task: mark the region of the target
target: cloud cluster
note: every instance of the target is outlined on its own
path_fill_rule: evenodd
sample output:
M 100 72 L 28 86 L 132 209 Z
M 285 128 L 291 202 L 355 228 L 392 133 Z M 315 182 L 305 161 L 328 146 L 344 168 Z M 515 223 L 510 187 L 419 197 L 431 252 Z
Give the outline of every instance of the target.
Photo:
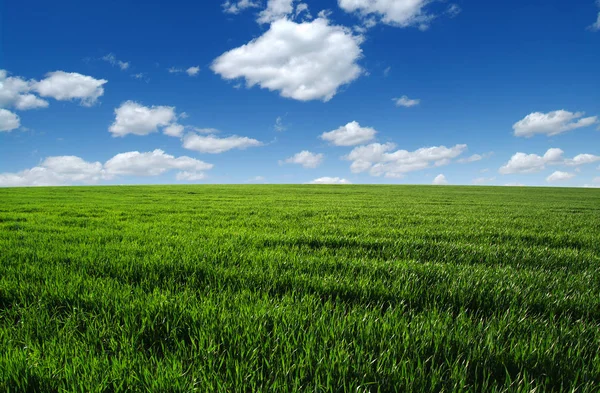
M 463 144 L 459 144 L 449 148 L 444 146 L 425 147 L 412 151 L 401 150 L 393 151 L 396 146 L 392 143 L 381 144 L 379 143 L 374 143 L 369 145 L 361 146 L 354 148 L 344 159 L 352 161 L 351 168 L 351 172 L 356 173 L 368 172 L 374 176 L 383 176 L 391 178 L 401 178 L 407 173 L 422 170 L 434 166 L 438 167 L 449 164 L 451 160 L 459 156 L 467 150 L 467 145 Z
M 551 136 L 560 134 L 572 130 L 590 126 L 598 122 L 598 117 L 596 116 L 583 118 L 584 112 L 578 112 L 574 113 L 564 110 L 558 110 L 547 113 L 535 112 L 528 115 L 523 119 L 513 125 L 514 135 L 518 137 L 531 137 L 537 134 L 541 134 Z
M 227 0 L 222 5 L 224 13 L 234 14 L 238 14 L 244 10 L 250 8 L 256 8 L 260 7 L 260 3 L 258 1 L 246 0 L 241 0 L 237 1 Z
M 535 173 L 545 169 L 546 164 L 557 164 L 564 160 L 563 156 L 564 152 L 560 149 L 556 148 L 551 148 L 542 156 L 534 154 L 528 154 L 520 152 L 513 155 L 507 164 L 506 164 L 499 169 L 499 173 L 504 174 L 511 174 L 520 173 L 524 174 L 531 173 Z
M 19 77 L 9 77 L 7 71 L 3 70 L 0 70 L 0 108 L 14 108 L 18 110 L 25 110 L 48 107 L 48 102 L 30 93 L 32 92 L 37 81 L 33 80 L 27 81 Z
M 263 143 L 255 139 L 233 135 L 229 137 L 220 138 L 214 135 L 199 135 L 194 133 L 190 133 L 183 137 L 183 147 L 189 150 L 194 150 L 202 153 L 219 154 L 234 149 L 238 149 L 243 150 L 250 147 L 262 146 Z
M 90 106 L 96 103 L 98 98 L 104 94 L 103 85 L 108 81 L 101 79 L 97 79 L 77 73 L 67 73 L 63 71 L 56 71 L 47 74 L 45 78 L 39 81 L 35 80 L 26 80 L 17 76 L 8 76 L 8 71 L 0 69 L 0 131 L 10 131 L 20 127 L 20 118 L 15 113 L 11 112 L 9 108 L 21 111 L 49 107 L 49 102 L 39 97 L 48 97 L 63 101 L 79 100 L 81 105 Z
M 308 183 L 311 184 L 352 184 L 351 182 L 343 178 L 337 177 L 322 177 L 315 179 Z
M 288 17 L 290 15 L 298 16 L 301 12 L 309 10 L 305 3 L 298 3 L 298 0 L 268 0 L 266 9 L 260 12 L 258 16 L 257 22 L 261 24 L 271 23 L 278 20 Z
M 362 144 L 370 141 L 374 139 L 377 132 L 375 129 L 368 127 L 361 127 L 359 123 L 355 121 L 353 121 L 343 126 L 342 126 L 335 130 L 321 134 L 320 138 L 336 146 L 352 146 Z
M 579 166 L 600 161 L 600 156 L 596 156 L 591 154 L 580 154 L 571 159 L 565 158 L 563 150 L 556 148 L 551 148 L 542 156 L 535 154 L 528 154 L 520 152 L 514 154 L 508 162 L 498 170 L 500 174 L 527 174 L 540 172 L 546 168 L 546 165 L 556 165 Z
M 351 13 L 357 13 L 361 15 L 365 21 L 366 26 L 369 27 L 376 23 L 378 20 L 385 24 L 400 27 L 405 27 L 416 26 L 423 30 L 427 29 L 435 16 L 425 10 L 426 6 L 430 4 L 431 0 L 338 0 L 338 5 L 345 11 Z
M 561 171 L 555 171 L 555 172 L 548 176 L 546 179 L 547 182 L 554 182 L 565 181 L 573 178 L 576 176 L 575 174 Z
M 144 176 L 157 176 L 172 170 L 180 170 L 176 179 L 190 181 L 205 178 L 203 171 L 212 169 L 213 165 L 186 156 L 175 157 L 157 149 L 151 152 L 142 153 L 135 151 L 118 154 L 103 164 L 99 162 L 88 162 L 77 156 L 62 156 L 48 157 L 37 166 L 17 173 L 0 173 L 0 187 L 64 185 L 77 183 L 92 184 L 104 180 L 109 180 L 121 175 Z
M 309 22 L 298 23 L 285 19 L 279 19 L 271 24 L 269 30 L 259 37 L 242 46 L 226 52 L 213 61 L 211 69 L 225 79 L 230 80 L 244 78 L 248 87 L 259 86 L 266 89 L 280 92 L 281 96 L 303 101 L 316 100 L 328 101 L 335 96 L 341 86 L 348 84 L 358 78 L 364 70 L 356 63 L 362 56 L 360 45 L 364 38 L 354 35 L 346 27 L 330 25 L 326 18 L 319 18 Z
M 315 168 L 319 166 L 323 162 L 324 158 L 324 154 L 318 154 L 310 152 L 305 150 L 294 155 L 294 156 L 290 157 L 283 161 L 279 161 L 280 165 L 285 163 L 298 164 L 306 168 Z

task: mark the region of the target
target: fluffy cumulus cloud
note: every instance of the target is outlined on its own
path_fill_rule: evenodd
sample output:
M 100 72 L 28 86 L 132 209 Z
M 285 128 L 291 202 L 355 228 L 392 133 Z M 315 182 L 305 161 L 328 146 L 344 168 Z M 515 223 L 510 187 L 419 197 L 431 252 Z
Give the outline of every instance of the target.
M 60 101 L 75 100 L 79 100 L 82 105 L 86 106 L 90 106 L 96 103 L 99 97 L 103 95 L 104 91 L 103 86 L 107 81 L 102 79 L 98 79 L 77 73 L 69 73 L 62 71 L 57 71 L 48 73 L 45 78 L 39 81 L 33 80 L 25 80 L 20 77 L 9 77 L 5 70 L 0 70 L 0 107 L 12 107 L 18 110 L 25 110 L 48 107 L 49 103 L 45 100 L 35 95 L 35 93 L 43 97 L 50 97 Z
M 445 185 L 449 184 L 445 176 L 446 175 L 440 174 L 436 176 L 432 182 L 433 185 Z
M 176 119 L 175 107 L 161 106 L 157 106 L 147 107 L 132 101 L 127 101 L 115 110 L 116 119 L 108 130 L 116 137 L 122 137 L 128 134 L 141 135 L 147 135 L 154 132 L 157 132 L 159 127 L 166 127 L 172 124 Z M 174 131 L 171 127 L 170 132 L 173 133 Z
M 6 131 L 10 131 L 16 129 L 20 127 L 20 117 L 15 114 L 5 109 L 0 109 L 0 132 Z
M 600 161 L 600 156 L 596 156 L 591 154 L 580 154 L 572 158 L 565 158 L 563 150 L 556 148 L 551 148 L 542 156 L 535 154 L 528 154 L 519 152 L 512 156 L 508 163 L 501 167 L 498 171 L 502 174 L 512 174 L 519 173 L 523 174 L 536 173 L 545 169 L 547 165 L 555 165 L 578 166 L 589 164 Z
M 284 18 L 294 13 L 294 4 L 298 0 L 268 0 L 266 9 L 261 12 L 258 17 L 257 22 L 263 24 L 267 23 L 271 23 L 277 20 Z M 297 14 L 306 8 L 306 4 L 300 3 L 300 10 Z
M 186 72 L 189 76 L 196 76 L 200 71 L 200 67 L 198 66 L 192 66 L 187 69 Z
M 368 127 L 361 127 L 359 123 L 355 121 L 353 121 L 333 131 L 323 133 L 320 138 L 337 146 L 352 146 L 362 144 L 370 141 L 374 139 L 377 132 L 375 129 Z
M 25 110 L 39 108 L 44 108 L 48 106 L 48 102 L 30 93 L 31 92 L 33 84 L 37 82 L 32 80 L 27 81 L 19 77 L 9 77 L 7 71 L 3 70 L 0 70 L 0 106 L 5 108 L 12 107 L 18 110 Z
M 498 171 L 502 174 L 512 174 L 519 173 L 523 174 L 534 173 L 544 170 L 547 164 L 557 164 L 564 161 L 563 152 L 561 149 L 555 148 L 551 148 L 542 156 L 535 154 L 528 154 L 519 152 L 512 156 L 508 163 L 501 167 Z
M 434 166 L 441 166 L 449 164 L 451 160 L 463 154 L 467 149 L 467 145 L 463 144 L 456 145 L 450 148 L 443 146 L 426 147 L 411 151 L 401 150 L 393 151 L 396 146 L 392 143 L 381 144 L 374 143 L 369 145 L 361 146 L 354 148 L 344 159 L 352 161 L 351 170 L 354 173 L 368 172 L 374 176 L 383 176 L 391 178 L 399 178 L 403 177 L 405 173 L 422 170 Z
M 79 100 L 82 106 L 91 106 L 95 104 L 100 96 L 104 94 L 103 85 L 107 83 L 107 80 L 95 78 L 77 73 L 69 73 L 61 71 L 47 73 L 46 78 L 36 83 L 32 87 L 41 97 L 51 97 L 57 100 L 62 101 Z
M 109 180 L 122 175 L 145 176 L 156 176 L 172 170 L 182 171 L 177 175 L 177 180 L 198 180 L 205 177 L 203 171 L 211 169 L 213 165 L 186 156 L 176 157 L 167 154 L 161 150 L 155 150 L 151 152 L 141 153 L 136 151 L 118 154 L 103 164 L 99 162 L 88 162 L 78 156 L 62 156 L 48 157 L 37 166 L 17 173 L 0 173 L 0 187 L 62 185 L 79 183 L 88 184 L 93 184 L 103 180 Z
M 234 149 L 240 149 L 242 150 L 251 147 L 263 146 L 263 143 L 257 140 L 246 137 L 235 136 L 220 138 L 214 135 L 201 135 L 190 133 L 183 138 L 183 147 L 189 150 L 192 150 L 204 153 L 216 154 L 225 152 Z
M 416 106 L 420 104 L 420 99 L 411 99 L 407 96 L 405 95 L 399 98 L 394 98 L 393 100 L 398 107 L 404 107 L 408 108 Z
M 429 0 L 338 0 L 338 5 L 345 11 L 351 13 L 357 13 L 361 15 L 365 21 L 365 25 L 368 27 L 372 26 L 378 20 L 385 24 L 400 27 L 416 26 L 423 30 L 428 28 L 429 24 L 436 17 L 424 9 L 432 2 Z
M 351 182 L 343 178 L 337 177 L 322 177 L 315 179 L 308 183 L 311 184 L 352 184 Z
M 205 170 L 211 169 L 213 165 L 202 161 L 185 156 L 179 157 L 175 157 L 166 153 L 159 149 L 153 150 L 155 151 L 142 153 L 136 151 L 118 154 L 106 162 L 104 165 L 106 172 L 111 175 L 158 176 L 170 170 L 175 170 L 188 171 L 194 173 L 199 173 Z
M 363 71 L 357 62 L 362 56 L 360 45 L 364 38 L 352 34 L 346 27 L 330 25 L 328 20 L 322 17 L 309 22 L 298 23 L 285 19 L 279 19 L 271 24 L 269 30 L 261 36 L 242 46 L 231 50 L 216 58 L 211 66 L 212 70 L 228 81 L 244 77 L 248 88 L 258 85 L 262 88 L 280 92 L 281 96 L 303 101 L 314 100 L 328 101 L 335 96 L 341 86 L 350 83 L 359 77 Z
M 600 156 L 598 156 L 590 154 L 580 154 L 571 159 L 567 159 L 565 162 L 566 165 L 571 166 L 576 166 L 594 163 L 600 161 Z
M 546 179 L 547 182 L 554 182 L 565 181 L 573 178 L 576 176 L 575 174 L 561 171 L 555 171 L 555 172 L 548 176 Z
M 180 137 L 184 134 L 185 127 L 179 124 L 175 123 L 169 125 L 163 129 L 163 133 L 166 135 L 176 137 Z
M 237 14 L 248 8 L 256 8 L 260 7 L 260 2 L 256 1 L 248 0 L 238 0 L 240 1 L 227 0 L 222 4 L 223 10 L 226 13 L 233 14 Z
M 590 126 L 598 122 L 597 116 L 583 118 L 584 112 L 578 112 L 574 113 L 564 110 L 558 110 L 547 113 L 535 112 L 528 115 L 523 119 L 513 125 L 514 135 L 518 137 L 531 137 L 537 134 L 542 134 L 550 136 L 557 135 L 571 130 Z
M 323 162 L 324 158 L 324 154 L 316 154 L 305 150 L 294 155 L 294 156 L 290 157 L 283 161 L 280 161 L 280 164 L 286 163 L 302 165 L 305 168 L 315 168 L 319 166 Z
M 88 162 L 76 156 L 57 156 L 55 157 L 49 157 L 36 167 L 16 173 L 4 173 L 0 174 L 0 187 L 37 186 L 44 186 L 68 184 L 83 182 L 84 183 L 94 183 L 107 177 L 100 162 Z

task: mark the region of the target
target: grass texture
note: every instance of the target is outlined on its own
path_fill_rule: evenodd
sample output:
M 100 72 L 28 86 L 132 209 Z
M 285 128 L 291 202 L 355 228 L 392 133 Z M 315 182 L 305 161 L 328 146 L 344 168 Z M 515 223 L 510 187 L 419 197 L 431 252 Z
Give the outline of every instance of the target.
M 386 186 L 143 186 L 0 189 L 0 392 L 600 392 L 600 190 L 538 188 Z

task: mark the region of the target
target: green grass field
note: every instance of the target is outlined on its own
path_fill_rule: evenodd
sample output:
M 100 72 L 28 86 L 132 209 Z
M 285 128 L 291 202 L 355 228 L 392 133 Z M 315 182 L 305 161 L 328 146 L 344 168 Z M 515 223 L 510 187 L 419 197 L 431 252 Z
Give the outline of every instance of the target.
M 600 392 L 600 190 L 539 188 L 382 186 L 281 186 L 163 186 L 0 189 L 0 391 L 5 392 L 368 392 Z

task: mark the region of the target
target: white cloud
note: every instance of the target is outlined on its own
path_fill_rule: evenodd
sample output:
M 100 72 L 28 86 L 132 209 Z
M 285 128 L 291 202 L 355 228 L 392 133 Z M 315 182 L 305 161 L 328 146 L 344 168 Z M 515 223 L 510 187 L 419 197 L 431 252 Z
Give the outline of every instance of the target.
M 95 78 L 77 73 L 69 73 L 62 71 L 55 71 L 47 74 L 45 79 L 33 84 L 32 89 L 36 91 L 43 97 L 50 97 L 61 101 L 79 99 L 82 106 L 91 106 L 95 104 L 98 98 L 104 94 L 104 90 L 102 86 L 107 83 L 107 80 Z
M 315 168 L 319 166 L 323 162 L 324 158 L 324 154 L 316 154 L 305 150 L 301 152 L 294 155 L 294 156 L 287 158 L 284 162 L 280 161 L 280 164 L 285 163 L 289 163 L 302 165 L 305 168 Z
M 409 108 L 420 104 L 420 99 L 410 99 L 405 95 L 399 98 L 393 98 L 394 103 L 395 102 L 396 106 L 400 107 L 400 106 Z
M 501 167 L 498 171 L 502 174 L 508 174 L 523 173 L 521 174 L 535 173 L 545 169 L 545 165 L 550 164 L 556 164 L 563 161 L 563 152 L 561 149 L 551 148 L 542 156 L 534 154 L 527 154 L 519 152 L 512 156 L 508 163 Z
M 183 172 L 179 172 L 176 176 L 176 180 L 181 181 L 197 181 L 202 180 L 206 178 L 205 174 L 201 172 L 200 173 L 196 172 L 189 172 L 185 171 Z
M 141 135 L 146 135 L 158 131 L 158 127 L 164 127 L 169 125 L 176 120 L 175 107 L 158 106 L 147 107 L 132 101 L 127 101 L 114 111 L 116 116 L 115 122 L 110 126 L 109 130 L 115 137 L 120 136 L 124 136 L 128 134 Z
M 343 158 L 354 162 L 351 165 L 351 172 L 356 173 L 369 171 L 370 175 L 397 178 L 401 178 L 405 173 L 422 170 L 431 167 L 432 165 L 441 166 L 448 164 L 450 160 L 457 157 L 467 150 L 467 145 L 462 144 L 456 145 L 450 148 L 443 146 L 427 147 L 418 149 L 411 152 L 404 150 L 391 151 L 396 147 L 393 143 L 380 144 L 374 143 L 369 145 L 356 147 L 349 154 Z
M 494 153 L 492 152 L 488 152 L 490 153 L 480 154 L 475 154 L 468 157 L 457 160 L 458 163 L 470 163 L 480 161 L 487 158 L 491 157 Z
M 227 0 L 222 5 L 224 13 L 237 14 L 248 8 L 258 8 L 261 4 L 257 1 L 247 0 L 243 0 L 235 1 Z
M 318 18 L 311 22 L 296 23 L 285 18 L 273 22 L 267 32 L 247 44 L 224 53 L 212 63 L 211 69 L 225 79 L 245 78 L 247 87 L 258 85 L 263 88 L 280 92 L 281 96 L 303 101 L 320 99 L 326 102 L 334 97 L 340 87 L 357 79 L 363 71 L 356 62 L 362 57 L 362 51 L 359 46 L 363 39 L 361 36 L 355 36 L 346 27 L 329 25 L 328 19 Z
M 0 107 L 13 107 L 19 110 L 25 110 L 39 108 L 44 108 L 48 106 L 48 102 L 30 93 L 32 86 L 36 81 L 33 80 L 27 81 L 19 77 L 8 77 L 8 73 L 4 70 L 0 70 Z
M 191 127 L 192 130 L 198 133 L 207 134 L 216 134 L 220 132 L 218 129 L 212 128 L 203 128 Z
M 311 184 L 352 184 L 351 182 L 343 178 L 335 177 L 322 177 L 315 179 L 308 183 Z
M 447 179 L 446 179 L 445 175 L 441 174 L 439 174 L 439 175 L 435 177 L 432 183 L 434 185 L 447 185 L 448 183 Z
M 15 114 L 5 109 L 0 109 L 0 132 L 6 131 L 10 131 L 16 129 L 20 127 L 20 117 Z
M 265 177 L 263 176 L 256 176 L 247 180 L 246 183 L 266 183 L 267 181 Z
M 166 135 L 176 137 L 180 137 L 183 135 L 185 127 L 179 124 L 175 123 L 173 123 L 163 129 L 163 133 Z
M 109 63 L 113 66 L 119 66 L 120 70 L 125 70 L 129 68 L 130 64 L 129 62 L 125 62 L 117 59 L 115 55 L 112 53 L 110 53 L 102 57 L 102 61 L 103 60 Z
M 107 178 L 101 163 L 97 162 L 92 163 L 75 156 L 58 156 L 46 158 L 39 166 L 16 173 L 6 173 L 0 174 L 0 187 L 39 186 L 45 186 L 78 183 L 94 183 L 102 179 Z
M 274 127 L 275 131 L 280 132 L 282 132 L 286 130 L 287 128 L 283 122 L 283 118 L 280 116 L 276 118 L 276 119 Z
M 267 8 L 260 13 L 257 20 L 259 24 L 271 23 L 275 21 L 286 17 L 294 12 L 294 7 L 293 3 L 298 0 L 268 0 L 267 4 Z
M 295 18 L 299 18 L 297 17 L 304 12 L 306 13 L 305 17 L 308 19 L 312 18 L 312 16 L 310 13 L 308 5 L 304 3 L 298 3 L 295 10 L 294 15 Z
M 599 11 L 596 22 L 591 25 L 587 28 L 590 28 L 588 29 L 595 32 L 600 31 L 600 13 Z
M 353 13 L 356 12 L 362 15 L 369 26 L 377 22 L 375 18 L 379 18 L 382 23 L 394 26 L 401 27 L 417 26 L 423 30 L 427 29 L 430 23 L 435 17 L 423 9 L 432 1 L 428 0 L 338 0 L 338 4 L 344 11 Z
M 588 164 L 600 161 L 600 156 L 598 156 L 590 154 L 580 154 L 571 159 L 567 159 L 565 162 L 566 165 L 571 166 L 576 166 Z
M 563 181 L 571 179 L 575 177 L 576 175 L 572 173 L 564 172 L 560 171 L 556 171 L 546 178 L 547 183 L 548 182 L 552 182 Z
M 472 180 L 472 183 L 476 185 L 479 185 L 489 183 L 494 181 L 497 179 L 494 177 L 487 178 L 485 177 L 480 177 Z
M 462 11 L 462 9 L 456 4 L 450 4 L 446 12 L 451 18 L 455 17 L 461 13 Z
M 211 169 L 213 165 L 186 156 L 176 157 L 167 154 L 159 148 L 151 152 L 141 153 L 137 151 L 122 153 L 118 154 L 106 162 L 104 165 L 106 172 L 111 175 L 158 176 L 170 170 L 175 170 L 187 171 L 197 173 L 202 171 Z
M 184 72 L 184 70 L 180 68 L 172 67 L 171 66 L 168 70 L 169 73 L 180 73 Z
M 333 131 L 323 133 L 320 138 L 337 146 L 352 146 L 368 142 L 374 139 L 377 132 L 375 129 L 368 127 L 361 127 L 359 123 L 355 121 L 353 121 Z
M 513 183 L 508 183 L 503 186 L 514 187 L 525 187 L 526 185 L 521 183 L 515 182 Z
M 186 156 L 176 157 L 166 154 L 161 150 L 154 150 L 153 152 L 141 153 L 136 151 L 118 154 L 109 160 L 104 165 L 99 162 L 88 162 L 77 156 L 62 156 L 48 157 L 37 166 L 17 173 L 6 173 L 0 174 L 0 187 L 33 186 L 39 186 L 62 185 L 78 183 L 93 184 L 103 180 L 109 180 L 121 175 L 148 176 L 157 176 L 171 170 L 178 170 L 183 171 L 177 175 L 177 180 L 199 180 L 203 175 L 202 171 L 211 169 L 213 165 Z
M 200 67 L 198 66 L 192 66 L 187 69 L 186 72 L 189 76 L 196 76 L 200 71 Z
M 563 110 L 558 110 L 547 113 L 535 112 L 528 115 L 523 119 L 513 125 L 514 135 L 518 137 L 531 137 L 537 134 L 544 134 L 550 136 L 556 135 L 579 128 L 590 126 L 598 122 L 598 116 L 583 118 L 584 114 L 583 112 L 574 113 Z
M 19 110 L 24 110 L 40 108 L 45 108 L 49 106 L 48 102 L 32 94 L 25 94 L 19 96 L 15 104 L 15 108 Z
M 214 135 L 203 136 L 195 134 L 187 134 L 183 140 L 183 147 L 190 150 L 194 150 L 203 153 L 217 154 L 234 149 L 245 149 L 249 147 L 263 146 L 263 143 L 257 140 L 246 137 L 232 136 L 224 138 L 220 138 Z
M 525 174 L 530 173 L 535 173 L 545 169 L 546 165 L 555 165 L 578 166 L 592 163 L 600 161 L 600 156 L 596 156 L 591 154 L 580 154 L 571 159 L 564 158 L 562 149 L 551 148 L 542 156 L 534 154 L 527 154 L 519 152 L 512 156 L 508 163 L 501 167 L 499 171 L 502 174 L 506 174 L 521 173 Z

